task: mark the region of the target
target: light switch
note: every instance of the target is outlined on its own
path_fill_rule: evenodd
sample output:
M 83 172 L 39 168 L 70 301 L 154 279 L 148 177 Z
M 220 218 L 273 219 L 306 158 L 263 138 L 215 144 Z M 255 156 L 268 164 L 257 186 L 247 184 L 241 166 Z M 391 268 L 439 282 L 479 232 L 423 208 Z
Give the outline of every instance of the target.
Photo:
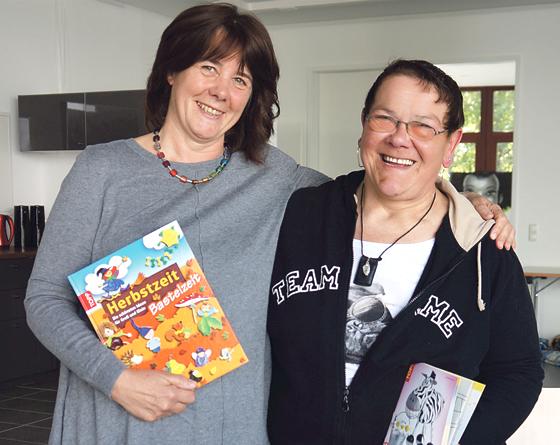
M 536 224 L 529 224 L 529 228 L 528 235 L 529 241 L 537 241 L 538 233 L 538 225 Z

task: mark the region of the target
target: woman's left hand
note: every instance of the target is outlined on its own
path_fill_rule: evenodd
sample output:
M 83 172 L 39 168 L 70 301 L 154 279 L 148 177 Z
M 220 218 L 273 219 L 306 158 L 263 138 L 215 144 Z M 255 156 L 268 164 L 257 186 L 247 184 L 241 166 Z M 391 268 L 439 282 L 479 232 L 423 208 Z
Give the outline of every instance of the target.
M 500 249 L 504 248 L 509 250 L 516 247 L 515 232 L 514 228 L 499 205 L 492 202 L 486 198 L 476 193 L 468 192 L 464 192 L 463 195 L 468 199 L 478 212 L 483 219 L 493 219 L 497 222 L 493 227 L 490 233 L 490 237 L 496 241 L 496 246 Z

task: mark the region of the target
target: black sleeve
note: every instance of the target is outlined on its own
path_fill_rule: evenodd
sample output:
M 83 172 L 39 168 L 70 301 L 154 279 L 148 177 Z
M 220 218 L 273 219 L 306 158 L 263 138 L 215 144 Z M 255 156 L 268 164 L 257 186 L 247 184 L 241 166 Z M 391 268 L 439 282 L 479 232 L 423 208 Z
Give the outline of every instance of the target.
M 494 272 L 495 282 L 492 287 L 491 322 L 489 351 L 481 365 L 478 380 L 486 384 L 482 397 L 460 442 L 461 445 L 488 444 L 503 444 L 526 419 L 536 402 L 541 391 L 544 374 L 542 367 L 535 316 L 521 265 L 513 252 L 494 252 L 499 259 L 499 265 Z M 492 248 L 486 243 L 486 249 Z
M 271 330 L 274 330 L 276 319 L 274 315 L 274 308 L 286 298 L 286 285 L 284 281 L 286 270 L 290 270 L 290 260 L 294 259 L 293 255 L 289 255 L 294 249 L 294 240 L 297 235 L 297 224 L 294 224 L 298 217 L 298 208 L 301 212 L 301 206 L 298 201 L 298 197 L 302 192 L 300 190 L 293 193 L 289 200 L 285 211 L 278 238 L 270 286 L 267 319 L 267 327 L 269 335 Z

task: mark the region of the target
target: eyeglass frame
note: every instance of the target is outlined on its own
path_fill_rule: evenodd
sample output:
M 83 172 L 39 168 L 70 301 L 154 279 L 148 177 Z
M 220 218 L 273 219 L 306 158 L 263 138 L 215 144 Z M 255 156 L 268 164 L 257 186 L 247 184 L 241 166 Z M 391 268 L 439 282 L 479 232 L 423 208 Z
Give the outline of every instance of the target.
M 417 123 L 424 127 L 428 127 L 433 130 L 434 134 L 430 139 L 425 139 L 425 141 L 430 141 L 437 136 L 441 134 L 450 131 L 446 128 L 442 129 L 443 130 L 438 130 L 431 126 L 422 122 L 413 120 L 408 122 L 401 120 L 395 118 L 391 116 L 386 114 L 382 114 L 368 113 L 365 117 L 364 121 L 368 123 L 368 128 L 372 131 L 376 133 L 385 133 L 389 134 L 398 131 L 399 126 L 401 123 L 405 125 L 406 132 L 409 137 L 413 138 L 418 139 L 411 135 L 409 131 L 409 124 L 413 123 Z M 389 121 L 394 122 L 394 127 L 393 131 L 386 131 L 388 132 L 373 130 L 369 124 L 373 117 L 377 117 L 375 116 L 385 118 Z

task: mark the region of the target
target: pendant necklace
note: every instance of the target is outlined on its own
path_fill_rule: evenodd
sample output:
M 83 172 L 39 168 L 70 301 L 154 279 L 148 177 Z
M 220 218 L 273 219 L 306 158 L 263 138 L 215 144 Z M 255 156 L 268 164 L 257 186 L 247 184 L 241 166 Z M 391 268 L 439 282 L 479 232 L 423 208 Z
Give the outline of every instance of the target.
M 371 258 L 363 254 L 363 219 L 364 221 L 363 208 L 365 183 L 362 183 L 360 202 L 360 214 L 361 230 L 360 234 L 361 254 L 353 283 L 362 286 L 371 286 L 378 264 L 382 259 L 383 254 L 397 243 L 401 239 L 408 234 L 421 223 L 431 210 L 433 207 L 436 197 L 436 192 L 434 192 L 433 198 L 429 207 L 419 220 L 409 229 L 401 235 L 379 254 L 378 258 Z
M 208 182 L 220 174 L 229 162 L 231 155 L 229 148 L 224 144 L 224 149 L 223 156 L 218 165 L 213 171 L 203 178 L 199 179 L 192 179 L 178 173 L 176 169 L 172 168 L 170 162 L 166 159 L 163 151 L 161 150 L 159 130 L 153 130 L 153 147 L 157 154 L 157 156 L 162 162 L 163 167 L 167 169 L 169 174 L 173 177 L 177 178 L 181 183 L 189 183 L 194 185 Z

